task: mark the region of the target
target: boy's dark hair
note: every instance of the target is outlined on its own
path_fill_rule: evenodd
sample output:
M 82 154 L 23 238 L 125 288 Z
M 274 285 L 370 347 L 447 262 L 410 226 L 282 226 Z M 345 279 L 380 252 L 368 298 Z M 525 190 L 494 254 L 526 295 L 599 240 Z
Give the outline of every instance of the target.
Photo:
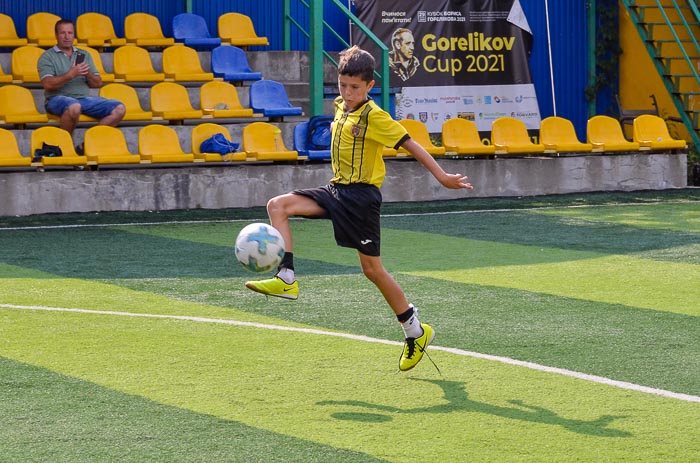
M 353 77 L 357 76 L 367 83 L 374 79 L 375 59 L 371 54 L 355 45 L 339 53 L 338 74 Z
M 67 24 L 75 25 L 71 19 L 61 18 L 63 19 L 59 19 L 55 24 L 54 31 L 56 33 L 58 33 L 58 29 L 60 25 Z

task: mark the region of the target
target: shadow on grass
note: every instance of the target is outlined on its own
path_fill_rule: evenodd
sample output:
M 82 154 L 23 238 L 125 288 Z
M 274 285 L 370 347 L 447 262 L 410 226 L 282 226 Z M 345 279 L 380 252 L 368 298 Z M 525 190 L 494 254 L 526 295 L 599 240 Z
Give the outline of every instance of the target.
M 553 411 L 539 406 L 526 404 L 519 400 L 510 400 L 512 407 L 491 404 L 470 399 L 465 383 L 454 381 L 411 378 L 411 380 L 420 381 L 437 385 L 442 389 L 446 403 L 427 407 L 402 408 L 354 400 L 340 401 L 320 401 L 317 405 L 349 406 L 395 414 L 446 414 L 463 411 L 487 414 L 509 419 L 555 426 L 559 426 L 572 432 L 598 437 L 611 437 L 616 438 L 633 436 L 629 432 L 607 427 L 617 419 L 627 418 L 625 416 L 603 415 L 596 419 L 590 421 L 571 419 L 560 416 Z M 330 415 L 336 419 L 369 422 L 377 422 L 388 421 L 392 419 L 390 415 L 364 412 L 337 412 Z

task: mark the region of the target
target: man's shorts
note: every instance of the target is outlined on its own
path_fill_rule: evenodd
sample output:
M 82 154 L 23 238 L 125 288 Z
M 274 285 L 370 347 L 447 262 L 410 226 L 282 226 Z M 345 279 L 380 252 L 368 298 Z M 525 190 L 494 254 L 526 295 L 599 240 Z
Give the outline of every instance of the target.
M 46 103 L 46 111 L 55 115 L 61 116 L 66 109 L 71 105 L 77 103 L 81 104 L 81 113 L 93 117 L 97 119 L 101 119 L 109 115 L 121 102 L 116 100 L 99 97 L 90 96 L 82 98 L 75 98 L 61 95 L 57 95 L 50 98 Z
M 382 198 L 379 188 L 368 184 L 354 184 L 348 185 L 330 184 L 325 186 L 316 188 L 294 190 L 292 193 L 308 197 L 316 201 L 325 211 L 324 215 L 316 218 L 326 218 L 332 221 L 336 243 L 340 246 L 353 248 L 366 255 L 373 256 L 380 256 L 380 213 Z

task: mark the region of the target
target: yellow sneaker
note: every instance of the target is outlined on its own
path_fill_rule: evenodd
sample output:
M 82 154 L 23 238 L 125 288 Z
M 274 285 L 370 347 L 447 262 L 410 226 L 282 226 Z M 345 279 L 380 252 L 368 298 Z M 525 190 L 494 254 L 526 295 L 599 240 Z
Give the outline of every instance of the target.
M 423 334 L 417 338 L 406 338 L 403 351 L 400 358 L 399 367 L 399 371 L 406 371 L 412 369 L 419 363 L 423 356 L 425 350 L 433 340 L 435 334 L 433 329 L 430 325 L 423 323 L 419 324 L 423 330 Z
M 262 294 L 294 300 L 298 299 L 299 291 L 298 282 L 295 280 L 292 284 L 288 284 L 279 277 L 276 276 L 270 279 L 255 281 L 249 281 L 245 283 L 245 287 Z

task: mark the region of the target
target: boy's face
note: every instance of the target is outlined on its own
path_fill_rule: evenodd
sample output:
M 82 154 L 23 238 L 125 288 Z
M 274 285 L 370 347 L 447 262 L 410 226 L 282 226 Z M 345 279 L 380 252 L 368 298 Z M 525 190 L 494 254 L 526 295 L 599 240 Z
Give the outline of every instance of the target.
M 340 94 L 345 102 L 345 109 L 349 111 L 354 109 L 367 100 L 369 91 L 373 88 L 375 81 L 373 80 L 367 82 L 357 76 L 341 75 L 338 76 L 338 85 Z

